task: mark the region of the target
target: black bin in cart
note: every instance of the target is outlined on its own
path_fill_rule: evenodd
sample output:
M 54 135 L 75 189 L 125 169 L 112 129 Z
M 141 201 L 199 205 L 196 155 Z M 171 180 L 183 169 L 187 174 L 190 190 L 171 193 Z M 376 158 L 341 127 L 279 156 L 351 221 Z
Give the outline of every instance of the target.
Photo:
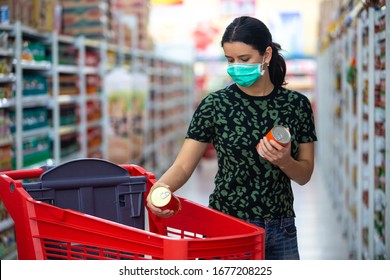
M 86 158 L 88 159 L 82 159 L 72 160 L 54 167 L 47 168 L 41 175 L 37 182 L 23 183 L 23 187 L 30 195 L 34 200 L 45 202 L 63 209 L 70 209 L 94 216 L 141 229 L 145 229 L 145 221 L 144 194 L 146 190 L 146 176 L 131 176 L 127 170 L 106 160 Z

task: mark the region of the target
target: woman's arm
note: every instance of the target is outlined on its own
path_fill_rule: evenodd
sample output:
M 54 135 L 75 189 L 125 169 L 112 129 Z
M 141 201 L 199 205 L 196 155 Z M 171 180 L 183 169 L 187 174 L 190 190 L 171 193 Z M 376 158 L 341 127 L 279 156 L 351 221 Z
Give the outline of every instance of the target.
M 200 160 L 204 154 L 208 144 L 191 139 L 185 139 L 182 147 L 177 157 L 172 165 L 161 177 L 158 181 L 166 184 L 170 186 L 170 190 L 173 192 L 177 190 L 184 185 L 191 176 Z
M 261 152 L 264 158 L 280 168 L 289 178 L 301 185 L 306 184 L 310 179 L 313 172 L 314 166 L 314 142 L 307 143 L 303 143 L 299 144 L 297 160 L 291 157 L 291 143 L 284 147 L 280 145 L 276 142 L 274 140 L 268 141 L 268 139 L 264 137 L 260 142 Z
M 170 191 L 174 192 L 183 186 L 191 176 L 200 160 L 204 154 L 208 144 L 191 139 L 185 139 L 182 147 L 179 153 L 171 167 L 163 174 L 156 184 L 163 183 L 169 186 Z M 147 205 L 152 212 L 156 215 L 163 217 L 168 217 L 173 215 L 175 211 L 169 210 L 162 210 L 152 205 L 148 197 L 147 201 Z

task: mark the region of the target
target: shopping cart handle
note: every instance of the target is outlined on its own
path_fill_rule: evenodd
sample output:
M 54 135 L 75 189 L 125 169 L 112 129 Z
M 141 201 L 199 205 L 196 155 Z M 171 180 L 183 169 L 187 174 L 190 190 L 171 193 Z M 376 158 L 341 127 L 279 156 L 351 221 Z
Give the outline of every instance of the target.
M 40 189 L 46 188 L 57 189 L 68 189 L 84 187 L 91 187 L 89 186 L 100 187 L 113 186 L 131 184 L 130 176 L 124 176 L 122 177 L 115 177 L 93 178 L 82 178 L 70 179 L 64 180 L 64 179 L 45 181 L 30 183 L 23 183 L 23 187 L 27 190 Z
M 23 188 L 28 191 L 31 190 L 37 190 L 42 188 L 41 182 L 34 182 L 30 183 L 23 183 Z
M 125 169 L 133 176 L 146 176 L 150 182 L 152 184 L 154 184 L 156 182 L 155 175 L 151 172 L 146 171 L 145 169 L 137 165 L 133 164 L 124 164 L 119 166 Z

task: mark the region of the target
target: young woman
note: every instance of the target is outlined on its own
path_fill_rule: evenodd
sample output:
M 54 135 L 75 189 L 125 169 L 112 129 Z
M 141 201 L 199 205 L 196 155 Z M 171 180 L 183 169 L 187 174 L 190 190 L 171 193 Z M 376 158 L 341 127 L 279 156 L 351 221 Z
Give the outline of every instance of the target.
M 310 180 L 314 166 L 314 142 L 317 140 L 312 109 L 308 98 L 302 94 L 285 88 L 286 63 L 280 54 L 281 46 L 272 41 L 272 36 L 266 25 L 256 18 L 242 16 L 234 20 L 226 29 L 221 42 L 228 63 L 227 70 L 234 83 L 227 87 L 209 94 L 203 99 L 194 113 L 183 145 L 174 163 L 157 182 L 167 184 L 172 193 L 183 186 L 192 174 L 210 142 L 217 150 L 218 170 L 215 179 L 215 188 L 209 199 L 209 207 L 239 218 L 264 228 L 266 232 L 266 259 L 299 259 L 291 179 L 302 186 Z M 289 130 L 291 141 L 284 146 L 273 140 L 269 140 L 264 136 L 276 125 L 282 125 Z M 174 214 L 173 210 L 162 210 L 153 206 L 148 197 L 148 206 L 154 214 L 164 218 Z

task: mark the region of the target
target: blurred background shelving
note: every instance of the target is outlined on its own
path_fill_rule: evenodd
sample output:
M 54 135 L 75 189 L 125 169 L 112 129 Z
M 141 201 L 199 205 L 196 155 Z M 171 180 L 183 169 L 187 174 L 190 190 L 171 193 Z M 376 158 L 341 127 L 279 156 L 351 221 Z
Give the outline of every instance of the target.
M 321 39 L 321 50 L 318 57 L 318 66 L 319 84 L 317 93 L 320 121 L 320 132 L 319 153 L 322 167 L 326 175 L 326 183 L 331 191 L 348 242 L 351 259 L 390 259 L 390 230 L 388 225 L 390 221 L 390 193 L 386 188 L 389 178 L 389 127 L 386 119 L 390 118 L 388 89 L 389 59 L 385 52 L 389 50 L 388 34 L 389 30 L 389 10 L 386 6 L 386 1 L 341 1 L 333 3 L 337 13 L 329 31 Z

